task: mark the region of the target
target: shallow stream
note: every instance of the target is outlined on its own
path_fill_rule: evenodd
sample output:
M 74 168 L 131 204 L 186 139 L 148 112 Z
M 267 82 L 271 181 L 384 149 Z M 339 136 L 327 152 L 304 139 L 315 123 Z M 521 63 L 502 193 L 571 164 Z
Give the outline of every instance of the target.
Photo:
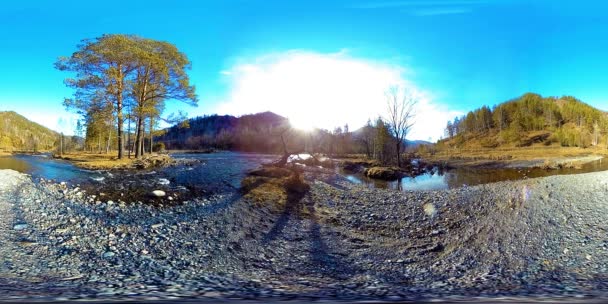
M 36 178 L 41 178 L 78 185 L 92 194 L 103 194 L 109 199 L 135 200 L 150 199 L 149 194 L 152 190 L 163 190 L 175 200 L 186 200 L 190 197 L 217 194 L 233 193 L 239 186 L 246 172 L 257 167 L 261 164 L 276 160 L 276 156 L 259 154 L 230 152 L 207 154 L 171 154 L 174 158 L 194 161 L 186 164 L 142 172 L 130 171 L 94 171 L 81 169 L 66 161 L 53 159 L 47 155 L 17 155 L 0 157 L 0 169 L 10 169 L 29 174 Z M 355 174 L 339 170 L 340 174 L 353 183 L 366 185 L 373 188 L 384 188 L 402 190 L 432 190 L 445 189 L 510 180 L 514 180 L 554 175 L 583 173 L 608 170 L 608 160 L 598 160 L 584 165 L 579 169 L 566 168 L 555 170 L 546 170 L 535 168 L 510 168 L 488 169 L 461 168 L 444 171 L 435 168 L 429 172 L 415 177 L 407 177 L 397 181 L 384 181 L 367 178 L 362 174 Z

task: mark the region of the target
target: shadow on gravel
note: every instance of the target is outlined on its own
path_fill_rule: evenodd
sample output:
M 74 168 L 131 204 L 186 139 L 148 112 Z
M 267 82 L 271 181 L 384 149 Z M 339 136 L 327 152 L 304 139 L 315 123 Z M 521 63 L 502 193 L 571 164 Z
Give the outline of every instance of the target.
M 296 216 L 297 217 L 301 215 L 301 211 L 303 206 L 302 201 L 305 195 L 305 193 L 288 192 L 287 199 L 285 204 L 285 208 L 272 228 L 263 238 L 262 241 L 263 244 L 267 244 L 271 241 L 277 238 L 281 234 L 292 216 Z
M 358 272 L 351 264 L 346 262 L 341 258 L 337 257 L 337 253 L 332 253 L 321 233 L 321 228 L 313 202 L 308 202 L 307 207 L 309 213 L 312 221 L 312 226 L 310 230 L 311 261 L 322 274 L 336 279 L 345 280 L 350 278 Z M 329 240 L 333 243 L 337 243 L 339 240 Z
M 266 245 L 280 236 L 289 223 L 292 218 L 297 219 L 302 219 L 306 218 L 310 220 L 310 229 L 304 238 L 310 243 L 310 262 L 312 267 L 302 267 L 302 269 L 314 269 L 315 272 L 327 277 L 340 280 L 349 279 L 357 272 L 350 263 L 345 262 L 340 258 L 338 253 L 334 253 L 327 244 L 328 241 L 335 245 L 339 240 L 329 240 L 325 240 L 320 229 L 322 228 L 312 201 L 305 199 L 306 193 L 288 192 L 287 200 L 285 208 L 271 229 L 262 239 L 262 243 Z

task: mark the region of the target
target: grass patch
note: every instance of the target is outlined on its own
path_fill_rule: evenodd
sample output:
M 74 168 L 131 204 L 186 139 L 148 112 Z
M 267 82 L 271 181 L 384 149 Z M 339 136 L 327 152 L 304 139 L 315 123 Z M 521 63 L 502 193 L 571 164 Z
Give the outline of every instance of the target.
M 242 180 L 241 185 L 241 190 L 245 197 L 249 199 L 255 206 L 262 207 L 266 207 L 275 212 L 282 212 L 287 206 L 287 204 L 299 204 L 299 200 L 310 190 L 310 186 L 305 182 L 301 174 L 297 171 L 271 166 L 251 171 L 247 177 Z
M 123 157 L 123 159 L 118 159 L 118 154 L 117 153 L 100 154 L 96 153 L 76 152 L 74 153 L 66 153 L 62 155 L 54 155 L 55 158 L 66 160 L 71 162 L 75 165 L 79 167 L 91 170 L 123 169 L 144 169 L 164 165 L 171 162 L 171 158 L 167 155 L 147 155 L 140 159 Z
M 432 162 L 445 162 L 454 164 L 473 165 L 478 162 L 491 161 L 497 162 L 527 161 L 542 160 L 546 162 L 549 168 L 554 161 L 563 162 L 563 158 L 572 158 L 590 156 L 599 156 L 608 157 L 608 150 L 604 147 L 592 147 L 588 148 L 568 147 L 563 147 L 554 145 L 546 146 L 543 144 L 537 144 L 527 147 L 492 148 L 462 149 L 453 148 L 447 149 L 437 152 L 433 155 L 424 155 L 425 159 Z

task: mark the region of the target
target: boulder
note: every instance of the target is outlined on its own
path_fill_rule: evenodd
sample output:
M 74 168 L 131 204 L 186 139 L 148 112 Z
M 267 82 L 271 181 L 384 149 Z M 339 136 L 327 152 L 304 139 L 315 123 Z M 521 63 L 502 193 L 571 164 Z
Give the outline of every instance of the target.
M 395 180 L 403 177 L 404 173 L 398 168 L 392 167 L 372 167 L 365 170 L 364 173 L 367 177 L 378 179 L 387 180 Z
M 174 162 L 173 161 L 170 156 L 166 155 L 153 155 L 151 156 L 147 156 L 141 159 L 139 159 L 133 162 L 133 166 L 138 169 L 146 169 L 158 167 L 165 167 L 172 164 Z

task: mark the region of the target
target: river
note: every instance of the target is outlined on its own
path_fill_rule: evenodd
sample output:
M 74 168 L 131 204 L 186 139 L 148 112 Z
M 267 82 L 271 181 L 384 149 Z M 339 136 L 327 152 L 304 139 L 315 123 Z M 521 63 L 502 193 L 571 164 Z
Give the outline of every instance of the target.
M 195 160 L 193 163 L 146 171 L 95 171 L 80 169 L 68 162 L 51 158 L 47 155 L 17 155 L 0 157 L 0 169 L 10 169 L 29 174 L 36 179 L 41 178 L 57 181 L 63 181 L 79 186 L 90 194 L 105 196 L 105 199 L 111 199 L 128 201 L 145 200 L 155 200 L 149 194 L 154 190 L 164 190 L 174 199 L 181 200 L 208 195 L 234 193 L 247 171 L 256 168 L 261 164 L 275 160 L 277 156 L 258 154 L 230 152 L 208 154 L 172 154 L 173 158 Z M 442 172 L 436 168 L 422 175 L 390 182 L 370 179 L 360 174 L 352 174 L 339 171 L 342 176 L 351 182 L 377 188 L 386 188 L 406 191 L 411 190 L 434 190 L 454 188 L 501 181 L 522 179 L 561 174 L 573 174 L 608 170 L 608 160 L 586 163 L 581 169 L 569 169 L 549 170 L 525 168 L 521 169 L 506 168 L 496 169 L 482 169 L 460 168 Z
M 366 185 L 373 188 L 380 188 L 401 190 L 405 191 L 414 190 L 435 190 L 448 189 L 503 181 L 524 179 L 542 177 L 556 175 L 565 175 L 604 171 L 608 170 L 608 160 L 600 160 L 602 159 L 583 164 L 580 169 L 568 168 L 564 168 L 553 170 L 547 170 L 539 168 L 458 168 L 445 171 L 435 168 L 431 171 L 415 177 L 406 177 L 396 181 L 385 181 L 369 178 L 361 174 L 354 174 L 341 171 L 345 178 L 354 183 Z

